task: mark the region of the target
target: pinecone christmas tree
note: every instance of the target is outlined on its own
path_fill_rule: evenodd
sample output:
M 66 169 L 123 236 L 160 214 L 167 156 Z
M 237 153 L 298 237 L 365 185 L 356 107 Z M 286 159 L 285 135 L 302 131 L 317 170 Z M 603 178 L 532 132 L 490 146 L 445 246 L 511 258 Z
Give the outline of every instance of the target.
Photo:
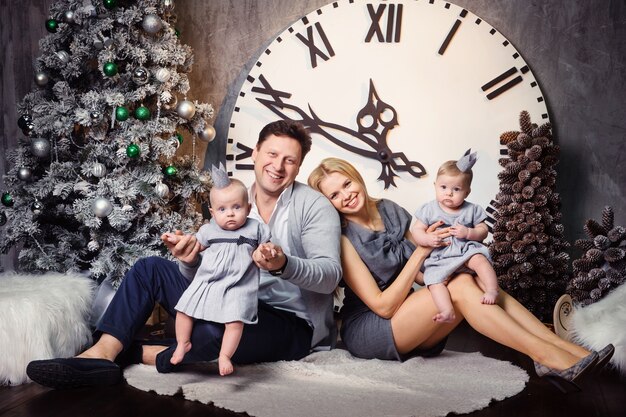
M 591 219 L 587 220 L 584 226 L 584 230 L 589 239 L 580 239 L 575 242 L 576 246 L 585 252 L 580 258 L 573 261 L 573 279 L 568 283 L 567 291 L 575 304 L 583 307 L 598 301 L 626 281 L 626 229 L 621 226 L 614 226 L 614 215 L 613 210 L 609 205 L 603 209 L 601 223 Z
M 194 232 L 202 221 L 198 204 L 206 199 L 211 176 L 198 170 L 195 156 L 178 156 L 176 152 L 185 134 L 193 140 L 212 140 L 215 131 L 208 122 L 214 112 L 210 105 L 187 100 L 188 78 L 193 59 L 191 49 L 181 44 L 176 31 L 172 0 L 61 0 L 52 5 L 46 27 L 50 33 L 40 41 L 41 56 L 36 59 L 34 74 L 35 86 L 18 106 L 20 116 L 18 123 L 25 135 L 8 159 L 12 166 L 4 179 L 7 189 L 2 191 L 0 250 L 5 252 L 15 245 L 19 250 L 19 269 L 25 271 L 72 271 L 89 270 L 96 280 L 109 279 L 116 285 L 137 258 L 167 253 L 159 238 L 162 232 L 177 229 Z
M 551 317 L 554 305 L 565 290 L 568 279 L 567 271 L 569 256 L 563 250 L 570 246 L 563 238 L 563 227 L 561 223 L 560 196 L 555 192 L 556 174 L 554 167 L 558 161 L 559 147 L 553 144 L 550 123 L 539 126 L 531 122 L 529 114 L 525 111 L 520 114 L 521 131 L 507 132 L 501 135 L 501 143 L 508 147 L 508 157 L 500 159 L 499 163 L 504 169 L 499 174 L 500 186 L 494 204 L 497 210 L 494 214 L 493 240 L 489 246 L 494 265 L 501 287 L 515 297 L 540 319 L 547 320 Z

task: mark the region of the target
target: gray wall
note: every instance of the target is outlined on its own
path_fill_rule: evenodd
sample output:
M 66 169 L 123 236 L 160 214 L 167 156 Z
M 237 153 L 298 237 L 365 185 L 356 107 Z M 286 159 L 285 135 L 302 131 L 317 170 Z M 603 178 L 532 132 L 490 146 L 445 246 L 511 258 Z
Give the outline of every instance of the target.
M 491 24 L 513 43 L 531 67 L 547 100 L 556 139 L 562 150 L 557 188 L 561 191 L 566 238 L 571 241 L 583 236 L 582 227 L 587 217 L 599 218 L 603 207 L 610 204 L 615 210 L 617 224 L 626 225 L 625 199 L 626 137 L 626 0 L 455 0 L 455 4 L 466 8 Z M 191 77 L 191 98 L 212 103 L 216 109 L 215 125 L 219 136 L 208 147 L 200 145 L 197 151 L 200 158 L 206 153 L 208 161 L 223 159 L 229 119 L 239 86 L 248 70 L 269 40 L 298 18 L 326 4 L 332 0 L 178 0 L 176 4 L 182 40 L 195 50 L 196 62 Z M 2 48 L 0 64 L 2 113 L 0 147 L 2 154 L 16 143 L 16 136 L 21 134 L 16 124 L 17 117 L 14 104 L 32 87 L 32 61 L 38 54 L 37 41 L 46 34 L 44 25 L 50 0 L 2 0 L 0 24 Z M 6 172 L 5 161 L 0 157 L 0 172 Z M 180 152 L 190 152 L 188 144 Z

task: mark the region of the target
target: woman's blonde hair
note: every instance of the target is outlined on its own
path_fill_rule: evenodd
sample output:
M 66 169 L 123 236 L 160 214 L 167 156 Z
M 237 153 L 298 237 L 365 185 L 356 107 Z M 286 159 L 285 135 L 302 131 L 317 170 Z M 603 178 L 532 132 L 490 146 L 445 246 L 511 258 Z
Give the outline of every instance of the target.
M 342 159 L 331 157 L 323 159 L 320 163 L 310 174 L 308 178 L 308 185 L 312 188 L 322 193 L 320 186 L 321 181 L 327 176 L 333 173 L 339 173 L 344 175 L 354 182 L 359 183 L 363 189 L 368 203 L 375 203 L 379 200 L 370 196 L 364 181 L 362 177 L 355 167 L 348 162 Z

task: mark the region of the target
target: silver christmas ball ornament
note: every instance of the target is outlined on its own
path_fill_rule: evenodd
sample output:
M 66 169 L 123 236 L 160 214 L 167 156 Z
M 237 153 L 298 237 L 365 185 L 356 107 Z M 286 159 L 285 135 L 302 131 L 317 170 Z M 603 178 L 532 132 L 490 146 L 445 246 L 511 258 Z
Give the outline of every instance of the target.
M 192 119 L 195 114 L 196 110 L 194 103 L 188 100 L 184 100 L 180 102 L 179 102 L 177 106 L 176 107 L 176 111 L 179 116 L 187 120 L 188 120 Z
M 164 82 L 168 81 L 171 75 L 170 71 L 166 68 L 161 68 L 157 70 L 155 74 L 155 78 L 160 82 L 164 83 Z
M 66 64 L 69 63 L 71 58 L 68 52 L 63 50 L 59 51 L 56 54 L 60 61 Z
M 105 165 L 101 163 L 98 162 L 93 165 L 92 170 L 92 174 L 96 177 L 100 178 L 105 176 L 107 171 Z
M 170 11 L 174 9 L 174 1 L 172 0 L 163 0 L 163 5 L 165 10 Z
M 134 83 L 138 85 L 142 85 L 146 84 L 149 80 L 149 71 L 144 67 L 140 67 L 142 66 L 136 68 L 132 71 L 131 78 Z
M 39 158 L 45 158 L 49 157 L 51 148 L 51 144 L 47 139 L 43 138 L 32 138 L 30 146 L 30 150 L 33 155 Z
M 43 210 L 44 206 L 43 205 L 39 200 L 36 200 L 32 203 L 31 208 L 32 212 L 35 214 L 40 214 Z
M 155 187 L 155 191 L 156 195 L 162 198 L 166 197 L 169 193 L 169 188 L 166 184 L 162 183 L 158 183 Z
M 90 112 L 90 117 L 93 122 L 96 122 L 100 120 L 102 116 L 102 115 L 99 111 L 95 111 L 95 110 Z
M 69 10 L 64 13 L 64 20 L 66 23 L 70 23 L 70 24 L 75 22 L 75 16 L 74 11 L 70 10 Z
M 97 217 L 102 218 L 108 216 L 112 212 L 113 208 L 112 204 L 106 198 L 102 197 L 97 197 L 94 201 L 92 205 L 92 209 L 94 213 Z
M 37 85 L 41 87 L 45 86 L 47 85 L 49 81 L 49 77 L 46 73 L 42 71 L 39 71 L 35 73 L 34 80 Z
M 198 134 L 199 139 L 204 142 L 210 143 L 214 140 L 216 136 L 216 132 L 214 127 L 210 124 L 206 124 L 204 128 L 201 131 L 197 132 Z
M 96 240 L 92 240 L 88 242 L 87 247 L 89 251 L 94 252 L 100 249 L 100 245 Z
M 18 169 L 17 174 L 17 178 L 22 181 L 26 182 L 31 180 L 32 178 L 32 171 L 30 168 L 26 167 L 22 167 Z
M 151 34 L 155 34 L 159 32 L 162 28 L 163 24 L 159 16 L 155 14 L 149 14 L 143 17 L 142 23 L 142 27 L 144 31 Z
M 172 147 L 176 149 L 178 149 L 180 145 L 180 141 L 175 137 L 171 137 L 173 138 L 168 139 L 167 143 Z

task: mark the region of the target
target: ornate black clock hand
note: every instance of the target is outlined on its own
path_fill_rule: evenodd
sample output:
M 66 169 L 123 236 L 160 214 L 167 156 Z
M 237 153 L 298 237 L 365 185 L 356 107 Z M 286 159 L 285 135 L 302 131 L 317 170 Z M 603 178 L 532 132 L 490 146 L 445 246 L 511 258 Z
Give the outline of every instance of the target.
M 256 98 L 260 103 L 284 120 L 297 121 L 302 122 L 310 131 L 321 135 L 337 145 L 349 151 L 365 157 L 378 160 L 382 166 L 381 174 L 378 179 L 384 181 L 384 188 L 388 189 L 390 185 L 396 186 L 394 179 L 396 175 L 394 170 L 407 172 L 418 179 L 427 172 L 419 162 L 411 161 L 401 152 L 392 152 L 387 143 L 387 133 L 397 125 L 397 114 L 395 109 L 380 99 L 371 80 L 368 103 L 361 109 L 356 120 L 359 130 L 355 131 L 340 125 L 324 121 L 318 117 L 309 104 L 310 117 L 304 110 L 281 99 L 290 97 L 283 94 L 278 98 L 272 94 L 272 99 Z M 372 150 L 365 149 L 347 142 L 355 139 L 369 146 Z M 339 135 L 331 133 L 331 131 L 339 132 Z M 295 113 L 295 117 L 289 115 Z M 268 86 L 265 80 L 264 85 Z M 344 137 L 347 141 L 342 140 Z

